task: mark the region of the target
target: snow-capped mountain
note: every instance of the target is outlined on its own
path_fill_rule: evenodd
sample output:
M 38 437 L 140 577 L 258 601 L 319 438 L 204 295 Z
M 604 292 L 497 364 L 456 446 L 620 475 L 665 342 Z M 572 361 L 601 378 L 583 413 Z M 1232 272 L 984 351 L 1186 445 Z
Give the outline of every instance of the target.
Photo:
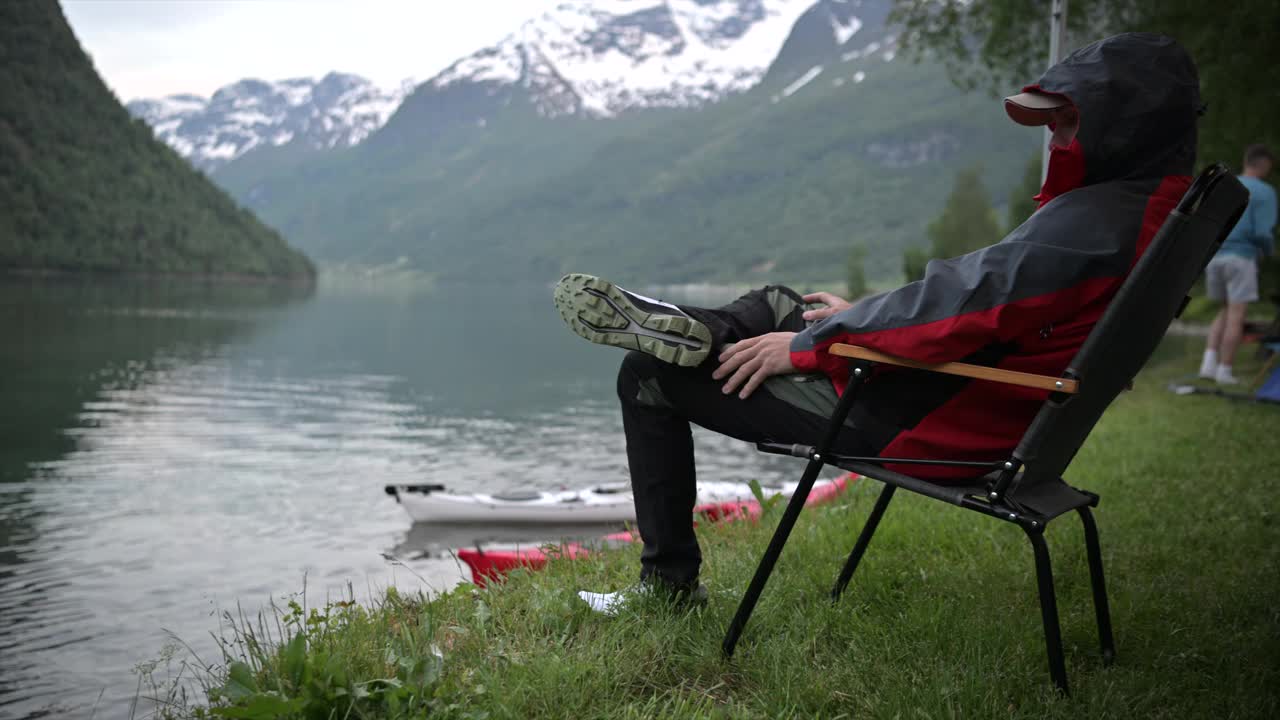
M 318 81 L 304 78 L 274 82 L 247 79 L 218 90 L 209 100 L 188 94 L 128 103 L 129 110 L 153 126 L 157 135 L 202 169 L 215 170 L 255 148 L 300 143 L 317 150 L 354 145 L 381 128 L 396 113 L 385 139 L 414 148 L 433 141 L 450 127 L 484 127 L 515 104 L 549 118 L 571 115 L 607 118 L 643 108 L 695 108 L 756 87 L 772 73 L 783 80 L 774 101 L 788 97 L 823 71 L 820 63 L 847 62 L 884 39 L 888 0 L 566 0 L 553 9 L 527 21 L 496 44 L 466 56 L 414 89 L 408 82 L 395 91 L 384 91 L 358 76 L 332 73 Z
M 201 169 L 212 170 L 259 146 L 300 142 L 311 148 L 324 149 L 354 145 L 382 126 L 413 86 L 407 82 L 395 90 L 384 90 L 358 76 L 334 72 L 320 79 L 298 78 L 275 82 L 247 79 L 219 89 L 208 99 L 193 95 L 175 95 L 156 100 L 136 100 L 126 104 L 130 112 L 152 126 L 157 136 Z
M 573 0 L 527 22 L 497 44 L 460 60 L 428 83 L 433 88 L 442 89 L 463 82 L 521 86 L 530 92 L 540 113 L 550 116 L 579 113 L 607 116 L 638 107 L 689 107 L 707 103 L 754 86 L 763 76 L 788 37 L 796 21 L 816 0 Z
M 842 62 L 840 51 L 885 38 L 889 0 L 569 0 L 530 20 L 496 44 L 461 59 L 417 88 L 376 138 L 404 149 L 426 147 L 460 128 L 485 128 L 514 111 L 526 108 L 543 117 L 577 116 L 611 118 L 645 108 L 698 108 L 751 89 L 775 77 L 786 84 L 821 62 Z

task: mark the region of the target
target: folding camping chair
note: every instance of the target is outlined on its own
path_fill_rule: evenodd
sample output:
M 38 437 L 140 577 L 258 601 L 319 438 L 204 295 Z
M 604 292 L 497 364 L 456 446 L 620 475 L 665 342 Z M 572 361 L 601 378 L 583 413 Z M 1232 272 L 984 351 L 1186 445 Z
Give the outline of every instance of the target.
M 1248 191 L 1219 163 L 1201 173 L 1163 225 L 1062 377 L 1040 376 L 960 363 L 924 364 L 849 345 L 833 345 L 828 352 L 850 359 L 850 378 L 820 443 L 815 446 L 760 443 L 760 451 L 806 458 L 808 464 L 722 642 L 726 656 L 731 656 L 822 466 L 829 463 L 885 484 L 831 593 L 836 601 L 849 583 L 896 489 L 900 488 L 1015 524 L 1024 530 L 1032 545 L 1051 679 L 1064 694 L 1068 689 L 1049 551 L 1043 535 L 1048 522 L 1075 509 L 1083 522 L 1093 595 L 1104 663 L 1110 663 L 1115 653 L 1097 531 L 1090 509 L 1098 504 L 1098 495 L 1066 485 L 1061 476 L 1108 405 L 1131 381 L 1156 348 L 1170 323 L 1186 305 L 1189 290 L 1247 205 Z M 938 459 L 844 456 L 829 451 L 872 368 L 882 363 L 1048 390 L 1048 398 L 1010 457 L 992 464 Z M 883 468 L 885 464 L 908 466 L 921 464 L 972 467 L 979 479 L 968 485 L 940 485 Z

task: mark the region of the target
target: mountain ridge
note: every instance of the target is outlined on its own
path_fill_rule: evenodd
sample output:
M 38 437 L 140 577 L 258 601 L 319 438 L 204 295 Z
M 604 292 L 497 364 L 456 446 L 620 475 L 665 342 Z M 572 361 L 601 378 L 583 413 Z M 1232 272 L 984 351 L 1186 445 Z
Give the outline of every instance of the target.
M 498 43 L 459 60 L 426 84 L 436 90 L 460 82 L 524 85 L 539 97 L 572 95 L 574 103 L 539 103 L 539 111 L 549 116 L 582 113 L 606 118 L 632 109 L 662 107 L 695 107 L 722 99 L 725 95 L 750 89 L 761 78 L 799 16 L 816 0 L 618 0 L 599 2 L 565 2 L 549 12 L 529 20 Z
M 603 118 L 650 108 L 700 108 L 756 87 L 772 69 L 799 18 L 821 8 L 829 30 L 827 44 L 843 46 L 864 27 L 859 0 L 570 0 L 523 22 L 499 41 L 462 57 L 416 87 L 407 80 L 396 90 L 381 90 L 362 77 L 333 71 L 320 80 L 301 78 L 269 81 L 247 78 L 218 89 L 209 99 L 190 94 L 129 101 L 127 108 L 154 128 L 158 136 L 199 168 L 212 172 L 257 149 L 299 143 L 318 151 L 354 146 L 382 128 L 407 97 L 417 104 L 466 105 L 471 115 L 460 121 L 483 126 L 513 102 L 527 103 L 541 116 L 588 115 Z M 346 84 L 344 92 L 325 91 L 329 85 Z
M 156 135 L 202 170 L 211 171 L 261 146 L 281 146 L 297 140 L 316 151 L 353 146 L 381 127 L 413 87 L 408 80 L 395 90 L 382 90 L 360 76 L 333 71 L 320 78 L 293 78 L 271 82 L 248 77 L 218 89 L 208 99 L 194 94 L 177 94 L 158 99 L 136 99 L 126 104 L 130 113 L 151 125 Z

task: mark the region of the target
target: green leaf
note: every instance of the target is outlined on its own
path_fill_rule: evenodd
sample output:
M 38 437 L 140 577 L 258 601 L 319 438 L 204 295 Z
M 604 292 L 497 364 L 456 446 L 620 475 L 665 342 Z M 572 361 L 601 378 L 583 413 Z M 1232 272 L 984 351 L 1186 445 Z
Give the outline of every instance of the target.
M 230 700 L 237 701 L 258 691 L 259 689 L 251 668 L 245 662 L 232 662 L 228 669 L 228 677 L 220 691 Z
M 329 684 L 340 687 L 344 687 L 348 685 L 348 677 L 343 659 L 340 655 L 331 655 L 324 664 L 324 674 L 328 680 Z
M 757 480 L 751 480 L 748 484 L 755 499 L 760 506 L 763 514 L 768 514 L 782 500 L 782 495 L 777 493 L 766 496 L 763 489 Z
M 439 677 L 442 669 L 443 661 L 439 656 L 432 654 L 420 659 L 401 658 L 400 665 L 399 677 L 409 686 L 422 690 L 431 686 Z
M 231 707 L 212 708 L 211 712 L 222 717 L 233 718 L 240 720 L 273 720 L 300 711 L 305 705 L 305 701 L 301 698 L 286 699 L 275 693 L 258 693 L 248 697 L 247 702 Z
M 304 634 L 300 633 L 292 638 L 282 651 L 282 658 L 284 675 L 290 679 L 294 686 L 302 684 L 306 665 L 306 640 Z

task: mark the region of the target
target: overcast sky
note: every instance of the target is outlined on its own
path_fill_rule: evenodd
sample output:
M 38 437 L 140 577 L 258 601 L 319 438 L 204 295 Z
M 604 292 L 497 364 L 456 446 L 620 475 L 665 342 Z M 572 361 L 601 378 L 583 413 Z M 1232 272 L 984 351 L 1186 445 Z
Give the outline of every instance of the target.
M 274 80 L 303 76 L 318 77 L 333 70 L 360 74 L 385 87 L 394 87 L 408 77 L 422 82 L 460 57 L 499 40 L 526 19 L 554 6 L 557 0 L 61 0 L 66 17 L 100 74 L 122 101 L 187 92 L 207 96 L 220 87 L 246 77 Z

